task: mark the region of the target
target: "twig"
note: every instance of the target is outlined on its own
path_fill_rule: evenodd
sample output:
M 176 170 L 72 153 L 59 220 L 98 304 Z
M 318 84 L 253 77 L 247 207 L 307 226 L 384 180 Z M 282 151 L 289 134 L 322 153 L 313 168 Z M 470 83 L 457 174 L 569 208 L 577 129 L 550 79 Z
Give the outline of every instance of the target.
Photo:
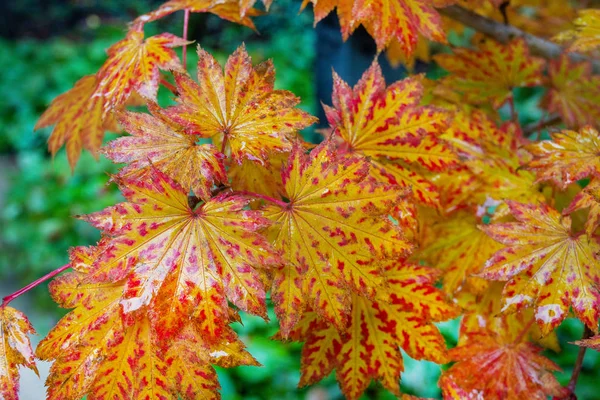
M 569 395 L 564 400 L 574 398 L 575 389 L 577 382 L 579 376 L 582 368 L 583 361 L 587 348 L 582 346 L 579 350 L 578 355 L 574 367 L 571 378 L 567 387 L 569 391 Z M 586 326 L 584 326 L 584 331 L 581 339 L 586 339 L 594 335 L 593 331 Z
M 539 122 L 528 125 L 523 128 L 523 133 L 526 137 L 531 134 L 556 125 L 560 124 L 562 121 L 561 117 L 555 116 L 549 119 L 542 120 Z
M 183 38 L 186 42 L 188 38 L 188 34 L 189 16 L 190 12 L 189 9 L 185 9 L 184 12 L 184 19 L 183 34 Z M 183 67 L 187 69 L 187 62 L 186 64 L 187 56 L 187 45 L 183 45 L 182 55 L 182 59 Z
M 180 95 L 179 94 L 177 87 L 172 84 L 165 79 L 165 78 L 161 76 L 160 83 L 161 84 L 164 86 L 176 96 Z
M 72 266 L 69 263 L 51 272 L 40 278 L 11 294 L 6 296 L 2 299 L 3 301 L 0 307 L 4 307 L 12 301 L 33 288 L 59 274 Z
M 438 9 L 440 13 L 476 30 L 502 43 L 506 43 L 516 38 L 523 38 L 526 42 L 532 54 L 538 56 L 548 59 L 552 59 L 556 58 L 566 50 L 562 46 L 523 31 L 513 26 L 504 24 L 482 16 L 472 11 L 457 5 Z M 600 61 L 591 59 L 581 54 L 570 52 L 568 56 L 575 62 L 590 61 L 594 72 L 600 74 Z

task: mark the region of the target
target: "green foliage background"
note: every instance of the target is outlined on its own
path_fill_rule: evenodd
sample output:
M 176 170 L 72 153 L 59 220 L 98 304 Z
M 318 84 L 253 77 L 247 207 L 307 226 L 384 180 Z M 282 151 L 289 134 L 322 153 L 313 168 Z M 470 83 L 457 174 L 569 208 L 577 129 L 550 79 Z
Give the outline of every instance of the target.
M 125 21 L 149 9 L 152 2 L 124 1 L 87 2 L 89 6 L 67 7 L 60 1 L 50 2 L 44 18 L 28 11 L 35 1 L 28 0 L 16 5 L 12 11 L 23 19 L 31 15 L 35 35 L 46 32 L 54 35 L 38 39 L 24 37 L 28 31 L 3 33 L 17 38 L 0 39 L 0 169 L 2 173 L 0 220 L 0 281 L 16 289 L 67 262 L 67 250 L 70 246 L 94 244 L 99 238 L 98 232 L 74 216 L 99 210 L 121 200 L 115 185 L 107 185 L 109 174 L 116 171 L 116 166 L 102 157 L 97 161 L 85 152 L 72 175 L 63 150 L 53 160 L 46 152 L 46 143 L 50 130 L 33 133 L 33 127 L 39 116 L 56 96 L 66 91 L 82 76 L 97 71 L 105 59 L 105 50 L 125 34 Z M 313 84 L 314 80 L 315 35 L 310 11 L 298 15 L 299 1 L 276 0 L 269 15 L 256 20 L 261 35 L 210 16 L 192 15 L 191 38 L 212 52 L 221 62 L 244 41 L 254 62 L 272 58 L 277 69 L 276 86 L 292 91 L 303 99 L 302 107 L 314 114 L 318 105 Z M 298 390 L 301 345 L 279 343 L 269 339 L 277 330 L 276 320 L 271 308 L 269 324 L 256 317 L 244 317 L 244 324 L 236 327 L 252 353 L 265 367 L 244 367 L 219 371 L 223 399 L 337 399 L 341 396 L 333 375 L 315 387 Z M 406 392 L 428 397 L 439 397 L 436 381 L 440 368 L 432 363 L 412 361 L 406 357 L 403 388 Z M 600 356 L 588 350 L 578 388 L 579 399 L 598 399 L 595 373 L 600 367 Z M 535 105 L 540 93 L 525 91 L 517 94 L 517 105 L 524 123 L 538 119 L 542 115 Z M 563 384 L 567 382 L 577 355 L 577 347 L 565 343 L 562 353 L 548 353 L 564 370 L 559 376 Z M 32 293 L 33 309 L 50 315 L 54 322 L 64 313 L 52 303 L 44 286 Z M 581 336 L 582 324 L 570 319 L 558 331 L 561 343 L 573 342 Z M 155 31 L 181 32 L 181 15 L 176 15 L 149 28 Z M 457 320 L 440 326 L 450 346 L 456 343 Z M 393 398 L 375 384 L 363 396 L 367 399 Z M 70 26 L 53 27 L 50 21 L 71 21 L 80 21 Z M 38 326 L 34 320 L 38 332 L 43 336 L 52 325 Z M 171 99 L 167 91 L 159 93 L 163 104 Z M 191 50 L 188 65 L 195 65 L 195 54 Z M 90 14 L 77 20 L 75 16 Z

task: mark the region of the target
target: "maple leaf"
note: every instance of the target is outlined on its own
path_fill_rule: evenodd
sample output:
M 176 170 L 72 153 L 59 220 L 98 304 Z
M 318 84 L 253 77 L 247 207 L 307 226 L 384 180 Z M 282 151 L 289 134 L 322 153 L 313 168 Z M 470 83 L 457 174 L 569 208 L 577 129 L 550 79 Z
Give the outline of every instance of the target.
M 565 190 L 568 185 L 587 177 L 600 176 L 600 159 L 598 155 L 600 151 L 600 137 L 598 131 L 588 125 L 578 132 L 567 130 L 557 133 L 550 133 L 552 141 L 541 141 L 525 147 L 535 158 L 525 166 L 536 173 L 538 181 L 550 181 Z
M 207 199 L 211 196 L 211 189 L 215 183 L 228 182 L 223 162 L 223 156 L 212 144 L 197 144 L 199 136 L 183 132 L 183 128 L 169 120 L 155 103 L 149 103 L 148 107 L 153 115 L 127 112 L 119 115 L 119 122 L 132 136 L 119 138 L 110 142 L 103 148 L 102 153 L 115 162 L 129 164 L 120 171 L 119 177 L 139 178 L 153 166 L 161 171 L 178 183 L 185 189 L 190 189 L 199 197 Z
M 518 221 L 488 225 L 481 228 L 495 240 L 507 246 L 494 254 L 486 263 L 482 277 L 493 280 L 509 280 L 504 289 L 504 297 L 505 309 L 516 309 L 528 303 L 535 303 L 535 316 L 543 334 L 547 334 L 566 317 L 571 305 L 577 317 L 592 329 L 596 329 L 598 323 L 600 296 L 600 265 L 595 255 L 600 251 L 598 244 L 585 234 L 575 234 L 571 232 L 571 217 L 562 217 L 560 213 L 545 204 L 533 205 L 507 201 L 510 211 Z
M 484 40 L 480 42 L 477 50 L 462 48 L 454 49 L 454 54 L 441 54 L 434 56 L 434 60 L 443 68 L 450 72 L 450 76 L 444 78 L 444 84 L 461 93 L 464 101 L 475 104 L 491 102 L 495 108 L 499 108 L 512 94 L 512 89 L 516 87 L 526 87 L 542 85 L 542 72 L 545 65 L 545 61 L 530 55 L 526 42 L 522 39 L 516 39 L 504 45 L 492 40 Z
M 122 283 L 87 283 L 85 273 L 73 272 L 55 279 L 50 286 L 52 296 L 62 307 L 75 308 L 58 323 L 38 346 L 37 354 L 41 359 L 54 360 L 47 382 L 49 399 L 75 400 L 87 395 L 90 400 L 121 398 L 170 398 L 178 393 L 183 399 L 218 398 L 219 383 L 211 363 L 227 367 L 237 365 L 257 365 L 256 361 L 249 355 L 229 327 L 223 331 L 218 343 L 206 340 L 198 326 L 198 321 L 188 322 L 178 335 L 166 341 L 152 326 L 150 319 L 151 314 L 123 312 L 123 295 L 126 289 Z
M 412 256 L 416 259 L 426 261 L 428 265 L 444 270 L 442 289 L 449 294 L 453 294 L 468 285 L 473 291 L 474 288 L 487 289 L 480 278 L 472 276 L 480 272 L 487 260 L 498 250 L 502 247 L 478 228 L 478 221 L 471 212 L 460 212 L 449 218 L 432 222 L 430 218 L 425 218 L 423 235 L 424 241 L 420 244 L 419 250 Z
M 188 45 L 188 41 L 171 34 L 165 33 L 144 39 L 143 25 L 137 23 L 128 32 L 126 38 L 112 45 L 107 51 L 108 57 L 97 74 L 99 80 L 94 96 L 101 96 L 106 98 L 103 108 L 104 114 L 125 103 L 134 91 L 144 97 L 152 100 L 156 99 L 160 74 L 159 69 L 178 71 L 184 71 L 175 52 L 170 48 Z
M 445 399 L 476 399 L 480 398 L 496 400 L 515 400 L 523 398 L 541 400 L 545 400 L 550 396 L 561 398 L 569 392 L 554 378 L 553 372 L 561 369 L 553 362 L 540 354 L 542 349 L 527 341 L 526 336 L 515 332 L 504 325 L 504 329 L 481 329 L 466 333 L 466 337 L 461 337 L 461 343 L 449 351 L 450 359 L 455 362 L 440 378 L 440 385 Z
M 303 0 L 303 9 L 309 2 L 313 4 L 315 17 L 315 24 L 321 20 L 336 7 L 344 41 L 361 23 L 375 40 L 378 50 L 382 50 L 394 41 L 400 43 L 403 52 L 407 58 L 414 52 L 417 45 L 419 34 L 437 42 L 446 43 L 446 37 L 441 22 L 441 17 L 434 7 L 450 5 L 456 1 L 450 0 L 329 0 L 324 1 L 310 0 Z
M 410 244 L 405 240 L 399 227 L 392 224 L 388 217 L 390 210 L 397 204 L 404 193 L 396 188 L 378 184 L 368 177 L 369 166 L 362 158 L 336 155 L 336 150 L 327 140 L 308 155 L 304 155 L 300 147 L 295 148 L 282 174 L 285 191 L 284 197 L 290 202 L 269 205 L 263 210 L 265 217 L 273 221 L 270 237 L 275 248 L 283 253 L 286 264 L 274 272 L 272 295 L 284 337 L 298 320 L 306 306 L 310 306 L 322 316 L 340 328 L 344 327 L 348 314 L 352 290 L 372 297 L 382 282 L 380 260 L 389 257 L 397 257 L 410 249 Z
M 414 359 L 424 359 L 440 363 L 446 362 L 446 349 L 443 337 L 433 323 L 455 317 L 457 313 L 454 307 L 445 302 L 443 294 L 432 286 L 436 275 L 431 269 L 404 262 L 395 262 L 386 266 L 385 274 L 389 287 L 385 290 L 378 291 L 374 299 L 368 299 L 353 293 L 350 321 L 347 330 L 340 332 L 333 326 L 320 318 L 316 312 L 307 312 L 291 335 L 292 339 L 305 341 L 302 352 L 302 373 L 299 386 L 312 384 L 328 376 L 334 369 L 344 395 L 349 399 L 358 399 L 367 387 L 372 379 L 380 381 L 385 388 L 400 397 L 399 377 L 404 368 L 400 347 Z
M 576 29 L 563 32 L 556 36 L 555 39 L 559 41 L 569 41 L 574 40 L 569 47 L 569 51 L 590 51 L 596 49 L 600 44 L 600 10 L 594 9 L 587 9 L 585 10 L 580 10 L 578 14 L 578 18 L 573 21 Z
M 236 162 L 231 162 L 228 167 L 227 174 L 230 181 L 230 187 L 235 191 L 246 191 L 266 195 L 272 197 L 276 197 L 281 196 L 284 192 L 283 184 L 281 176 L 281 171 L 284 164 L 289 158 L 289 153 L 275 153 L 263 163 L 254 161 L 247 159 L 243 159 L 241 165 Z
M 19 366 L 24 366 L 32 370 L 38 375 L 37 368 L 35 362 L 35 357 L 29 339 L 28 334 L 36 334 L 28 319 L 23 313 L 9 306 L 3 305 L 0 308 L 0 397 L 5 400 L 18 400 L 19 388 Z
M 343 142 L 341 150 L 364 157 L 372 166 L 373 173 L 378 179 L 404 187 L 411 186 L 416 199 L 427 205 L 436 205 L 438 201 L 435 187 L 415 166 L 431 171 L 440 171 L 457 163 L 458 157 L 437 136 L 447 125 L 448 113 L 437 108 L 419 105 L 423 89 L 419 78 L 408 78 L 386 87 L 380 66 L 375 61 L 353 89 L 334 72 L 333 107 L 324 106 L 327 118 L 334 132 Z
M 203 13 L 208 12 L 216 15 L 226 20 L 246 26 L 252 29 L 256 29 L 250 17 L 253 17 L 262 14 L 257 10 L 252 8 L 257 0 L 171 0 L 162 4 L 158 9 L 140 16 L 134 21 L 142 24 L 160 19 L 175 12 L 183 10 L 188 10 L 195 13 Z M 263 0 L 263 3 L 268 7 L 272 0 Z
M 229 312 L 228 299 L 242 310 L 266 317 L 265 303 L 264 274 L 269 266 L 278 264 L 279 260 L 267 242 L 257 231 L 266 227 L 269 223 L 255 211 L 244 210 L 249 201 L 241 197 L 222 194 L 192 208 L 188 203 L 188 192 L 156 168 L 142 180 L 118 180 L 125 197 L 129 201 L 83 217 L 113 239 L 106 244 L 113 247 L 97 260 L 87 279 L 98 283 L 126 279 L 128 291 L 124 294 L 123 307 L 127 313 L 146 305 L 157 315 L 152 321 L 162 337 L 176 334 L 188 317 L 200 318 L 203 336 L 217 338 L 228 322 Z
M 551 83 L 546 95 L 543 99 L 541 105 L 552 113 L 557 112 L 568 127 L 581 127 L 588 124 L 595 125 L 600 118 L 600 77 L 592 75 L 591 62 L 575 63 L 567 55 L 563 54 L 560 58 L 550 61 L 548 74 Z
M 205 137 L 212 137 L 214 144 L 223 149 L 229 148 L 232 158 L 240 164 L 244 158 L 264 163 L 273 152 L 290 151 L 296 138 L 297 131 L 313 124 L 317 120 L 305 112 L 294 107 L 301 101 L 289 91 L 273 89 L 275 74 L 272 63 L 268 61 L 253 68 L 250 58 L 242 44 L 229 58 L 223 71 L 217 61 L 205 50 L 198 48 L 198 84 L 186 75 L 175 73 L 176 82 L 179 89 L 178 106 L 171 107 L 166 111 L 171 118 L 191 131 L 198 132 Z
M 70 165 L 73 169 L 80 156 L 83 147 L 96 156 L 101 145 L 105 130 L 102 113 L 103 97 L 92 97 L 98 81 L 95 75 L 88 75 L 79 80 L 72 89 L 54 99 L 48 108 L 42 115 L 36 124 L 34 130 L 56 124 L 48 141 L 48 148 L 53 156 L 66 143 L 67 156 Z
M 591 237 L 600 224 L 600 182 L 596 179 L 594 179 L 582 190 L 574 196 L 571 202 L 562 212 L 563 215 L 569 215 L 578 210 L 588 209 L 588 213 L 584 223 L 585 233 Z

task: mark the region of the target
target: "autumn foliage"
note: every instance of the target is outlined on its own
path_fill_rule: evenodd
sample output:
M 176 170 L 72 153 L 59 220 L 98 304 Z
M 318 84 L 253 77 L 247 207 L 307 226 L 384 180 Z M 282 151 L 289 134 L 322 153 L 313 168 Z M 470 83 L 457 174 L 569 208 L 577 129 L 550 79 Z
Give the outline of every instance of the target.
M 559 368 L 541 353 L 544 347 L 558 349 L 554 331 L 566 317 L 580 319 L 590 332 L 597 333 L 600 314 L 600 139 L 600 84 L 595 57 L 600 46 L 600 10 L 575 9 L 569 1 L 493 1 L 411 0 L 304 0 L 302 8 L 312 5 L 316 23 L 333 11 L 338 14 L 344 39 L 362 25 L 373 37 L 379 50 L 410 65 L 416 56 L 429 55 L 429 41 L 448 44 L 448 31 L 463 32 L 464 25 L 448 17 L 463 12 L 506 30 L 505 19 L 538 38 L 523 35 L 508 40 L 476 34 L 468 47 L 437 48 L 432 60 L 448 73 L 436 81 L 417 74 L 396 82 L 386 82 L 376 59 L 353 87 L 334 72 L 333 98 L 322 99 L 328 125 L 320 145 L 304 142 L 299 132 L 317 120 L 299 107 L 300 99 L 289 91 L 275 89 L 275 67 L 268 61 L 255 65 L 242 44 L 222 65 L 198 43 L 198 76 L 189 76 L 184 55 L 191 40 L 168 33 L 144 37 L 144 25 L 177 11 L 208 12 L 252 28 L 256 1 L 172 0 L 133 21 L 125 38 L 108 49 L 106 62 L 96 74 L 85 76 L 52 102 L 35 127 L 54 126 L 48 144 L 53 156 L 64 146 L 73 169 L 83 149 L 125 165 L 111 179 L 122 191 L 125 202 L 80 217 L 103 233 L 99 244 L 71 249 L 69 270 L 49 283 L 51 296 L 58 305 L 71 310 L 32 351 L 28 335 L 35 332 L 24 314 L 7 305 L 16 295 L 7 296 L 0 308 L 0 398 L 18 399 L 18 366 L 36 369 L 35 358 L 53 361 L 48 381 L 48 399 L 209 399 L 221 397 L 215 367 L 259 366 L 233 328 L 243 312 L 266 318 L 268 300 L 272 299 L 280 330 L 274 339 L 303 342 L 300 386 L 314 384 L 334 372 L 344 396 L 357 400 L 374 379 L 399 398 L 404 350 L 410 357 L 447 365 L 438 383 L 445 399 L 568 399 L 576 384 L 561 387 L 553 373 Z M 546 115 L 532 125 L 521 126 L 514 98 L 514 88 L 538 88 Z M 459 344 L 450 350 L 435 324 L 461 316 Z M 172 90 L 173 105 L 157 104 L 158 86 Z M 585 336 L 578 344 L 600 350 L 600 337 Z M 105 130 L 129 134 L 103 144 Z M 549 128 L 551 136 L 540 141 L 541 132 Z M 550 54 L 546 48 L 561 49 L 562 54 Z

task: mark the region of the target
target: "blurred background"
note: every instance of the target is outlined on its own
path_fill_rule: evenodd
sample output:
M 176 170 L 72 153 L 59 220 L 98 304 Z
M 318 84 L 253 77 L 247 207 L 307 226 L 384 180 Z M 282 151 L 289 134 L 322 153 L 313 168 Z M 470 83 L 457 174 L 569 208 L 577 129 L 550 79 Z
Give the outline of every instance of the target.
M 116 166 L 102 156 L 98 162 L 85 151 L 72 175 L 63 148 L 53 160 L 45 148 L 51 129 L 33 132 L 36 120 L 56 96 L 70 89 L 80 77 L 97 71 L 105 59 L 105 49 L 125 36 L 127 22 L 159 6 L 160 0 L 22 0 L 0 2 L 0 298 L 67 262 L 67 251 L 70 246 L 94 244 L 99 238 L 98 231 L 73 216 L 100 210 L 121 200 L 115 185 L 107 185 L 108 175 L 116 171 Z M 194 40 L 212 53 L 222 62 L 244 41 L 255 64 L 271 57 L 277 70 L 276 87 L 293 91 L 302 99 L 301 107 L 322 118 L 321 101 L 330 104 L 332 66 L 346 80 L 354 84 L 373 59 L 376 50 L 371 38 L 360 32 L 348 43 L 343 45 L 335 18 L 329 18 L 313 30 L 311 10 L 299 13 L 299 0 L 276 0 L 268 15 L 255 19 L 260 34 L 209 15 L 191 14 L 189 39 Z M 259 318 L 247 317 L 235 327 L 253 355 L 264 366 L 218 370 L 224 399 L 342 399 L 333 375 L 314 387 L 298 389 L 301 345 L 285 344 L 268 339 L 278 330 L 272 307 L 268 324 Z M 45 283 L 13 303 L 28 315 L 39 334 L 34 343 L 38 342 L 67 310 L 61 310 L 51 301 Z M 436 384 L 441 368 L 433 363 L 412 361 L 405 355 L 405 371 L 402 376 L 402 391 L 425 397 L 440 398 Z M 581 338 L 582 325 L 574 320 L 568 320 L 558 331 L 561 343 L 565 343 L 562 353 L 546 353 L 564 369 L 559 378 L 563 384 L 568 382 L 578 347 L 567 343 Z M 587 351 L 577 390 L 580 399 L 598 399 L 596 374 L 600 367 L 598 352 Z M 40 367 L 42 380 L 30 372 L 23 371 L 22 400 L 38 400 L 44 397 L 43 381 L 49 365 L 44 364 Z M 540 93 L 529 90 L 517 94 L 517 103 L 524 123 L 540 118 L 541 112 L 535 106 Z M 183 16 L 178 13 L 150 25 L 150 33 L 170 32 L 181 36 Z M 451 321 L 440 326 L 450 346 L 456 345 L 458 321 Z M 373 383 L 364 395 L 365 399 L 390 399 L 394 397 Z M 404 69 L 392 69 L 381 56 L 388 82 L 403 77 Z M 415 67 L 433 77 L 438 74 L 436 67 L 421 63 Z M 188 63 L 194 75 L 195 55 L 190 49 Z M 309 141 L 319 140 L 313 129 L 304 133 Z M 159 92 L 161 101 L 169 102 L 169 92 Z M 116 136 L 108 134 L 107 141 Z

